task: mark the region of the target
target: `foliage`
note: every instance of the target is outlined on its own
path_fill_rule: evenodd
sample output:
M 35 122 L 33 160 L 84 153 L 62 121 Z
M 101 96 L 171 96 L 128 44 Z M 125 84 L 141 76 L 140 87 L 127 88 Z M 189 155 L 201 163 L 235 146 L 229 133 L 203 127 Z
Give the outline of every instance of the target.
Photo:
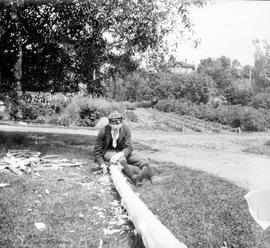
M 0 86 L 7 91 L 11 90 L 14 85 L 14 74 L 11 70 L 17 60 L 17 56 L 21 50 L 23 55 L 22 74 L 22 86 L 23 90 L 77 91 L 79 82 L 86 84 L 89 93 L 99 95 L 103 93 L 102 80 L 106 77 L 114 77 L 125 72 L 130 72 L 136 69 L 138 65 L 133 59 L 134 54 L 141 54 L 148 50 L 155 50 L 163 42 L 163 38 L 180 22 L 184 28 L 190 29 L 191 25 L 188 13 L 190 6 L 201 6 L 205 5 L 206 0 L 178 1 L 124 1 L 86 0 L 32 1 L 28 0 L 22 1 L 10 1 L 0 2 L 0 76 Z
M 54 111 L 54 113 L 59 114 L 63 111 L 71 100 L 72 96 L 66 96 L 62 94 L 54 94 L 50 102 L 50 109 L 51 107 Z
M 106 114 L 102 111 L 97 110 L 95 107 L 83 106 L 80 110 L 79 115 L 80 113 L 80 120 L 79 124 L 83 126 L 87 126 L 94 127 L 96 125 L 97 121 L 100 117 L 105 115 Z
M 212 78 L 216 84 L 219 90 L 222 91 L 229 86 L 232 80 L 231 67 L 231 60 L 228 58 L 224 56 L 221 57 L 215 60 L 211 58 L 201 60 L 200 65 L 199 63 L 197 71 L 200 73 L 206 74 Z
M 241 105 L 236 105 L 220 106 L 216 108 L 208 105 L 202 104 L 198 105 L 184 99 L 176 100 L 169 99 L 167 100 L 164 99 L 159 101 L 155 107 L 157 109 L 161 111 L 168 112 L 172 112 L 176 113 L 180 115 L 188 115 L 193 116 L 197 118 L 202 119 L 207 121 L 218 122 L 222 124 L 229 125 L 234 128 L 240 127 L 243 131 L 263 131 L 270 128 L 269 120 L 268 120 L 270 112 L 266 112 L 260 111 L 250 107 L 245 107 Z
M 270 109 L 270 93 L 259 93 L 253 97 L 251 102 L 250 105 L 252 107 L 257 109 L 260 108 L 266 109 Z
M 211 77 L 214 81 L 218 90 L 218 94 L 223 94 L 225 90 L 234 86 L 236 86 L 233 84 L 237 81 L 249 78 L 249 74 L 250 66 L 241 66 L 241 64 L 236 60 L 231 61 L 231 59 L 227 57 L 223 56 L 220 57 L 216 59 L 210 58 L 209 58 L 201 60 L 200 64 L 198 65 L 197 72 L 201 74 L 205 74 Z M 247 87 L 247 85 L 244 86 Z
M 139 102 L 144 101 L 150 101 L 154 98 L 162 99 L 167 98 L 178 99 L 184 97 L 192 101 L 199 103 L 201 102 L 206 103 L 212 95 L 216 93 L 214 81 L 209 76 L 196 73 L 179 75 L 166 72 L 157 72 L 159 73 L 147 72 L 142 70 L 138 70 L 130 74 L 122 79 L 118 79 L 108 82 L 107 94 L 109 96 L 116 100 L 137 101 Z
M 215 84 L 211 77 L 207 75 L 200 74 L 196 73 L 192 73 L 191 75 L 186 75 L 187 79 L 187 80 L 182 83 L 181 81 L 182 90 L 177 94 L 181 93 L 180 94 L 180 97 L 184 97 L 193 102 L 198 103 L 207 103 L 209 100 L 211 96 L 215 94 Z
M 99 118 L 103 116 L 107 116 L 111 111 L 116 110 L 123 114 L 124 114 L 125 106 L 120 103 L 109 101 L 103 98 L 98 98 L 86 97 L 79 95 L 74 97 L 63 111 L 62 116 L 69 120 L 69 124 L 74 124 L 86 126 L 94 126 Z
M 254 84 L 255 92 L 263 92 L 268 88 L 270 87 L 270 44 L 268 41 L 264 40 L 262 41 L 258 40 L 254 40 L 253 43 L 255 47 L 256 50 L 255 55 L 255 60 L 253 72 Z
M 233 105 L 242 104 L 240 105 L 247 106 L 250 102 L 252 97 L 252 93 L 250 90 L 246 89 L 238 89 L 238 88 L 234 86 L 230 86 L 224 90 L 224 95 L 229 103 Z
M 132 102 L 146 100 L 150 100 L 154 94 L 153 88 L 153 84 L 155 84 L 154 80 L 156 80 L 151 76 L 154 74 L 141 70 L 136 71 L 125 76 L 126 77 L 120 78 L 118 77 L 113 80 L 106 81 L 106 88 L 105 95 L 117 101 L 128 101 Z M 152 82 L 149 81 L 152 80 Z
M 42 122 L 41 117 L 47 117 L 51 116 L 54 112 L 55 111 L 51 108 L 42 104 L 43 103 L 29 103 L 25 101 L 21 100 L 22 114 L 22 119 L 28 121 L 36 121 L 36 119 L 39 123 Z
M 74 96 L 70 99 L 66 99 L 66 97 L 59 95 L 55 95 L 50 103 L 46 105 L 40 102 L 32 102 L 30 103 L 24 100 L 19 103 L 22 108 L 22 120 L 26 121 L 30 121 L 35 123 L 46 124 L 50 124 L 64 126 L 76 125 L 89 126 L 93 127 L 102 116 L 108 116 L 109 113 L 115 110 L 119 111 L 121 113 L 125 116 L 132 121 L 137 121 L 137 116 L 131 111 L 125 112 L 126 109 L 133 109 L 136 107 L 134 105 L 126 102 L 122 103 L 115 102 L 104 98 L 96 98 L 79 95 Z M 10 104 L 9 115 L 11 119 L 12 119 L 16 110 L 13 105 Z

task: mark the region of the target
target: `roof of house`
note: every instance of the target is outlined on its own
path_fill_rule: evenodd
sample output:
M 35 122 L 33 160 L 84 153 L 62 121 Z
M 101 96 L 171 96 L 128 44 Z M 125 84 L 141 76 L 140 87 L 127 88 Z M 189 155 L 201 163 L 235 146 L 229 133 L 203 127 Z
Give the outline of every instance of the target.
M 178 61 L 176 62 L 170 61 L 164 66 L 167 68 L 171 68 L 171 67 L 175 68 L 176 67 L 180 67 L 186 69 L 190 69 L 195 70 L 195 66 L 194 65 L 183 62 Z

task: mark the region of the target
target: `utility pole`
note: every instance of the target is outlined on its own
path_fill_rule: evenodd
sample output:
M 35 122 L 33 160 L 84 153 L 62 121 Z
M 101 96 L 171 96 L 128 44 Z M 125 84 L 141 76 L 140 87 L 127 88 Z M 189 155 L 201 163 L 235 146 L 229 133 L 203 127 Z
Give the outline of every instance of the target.
M 249 66 L 249 84 L 251 88 L 252 84 L 251 86 L 251 81 L 252 73 L 251 66 Z

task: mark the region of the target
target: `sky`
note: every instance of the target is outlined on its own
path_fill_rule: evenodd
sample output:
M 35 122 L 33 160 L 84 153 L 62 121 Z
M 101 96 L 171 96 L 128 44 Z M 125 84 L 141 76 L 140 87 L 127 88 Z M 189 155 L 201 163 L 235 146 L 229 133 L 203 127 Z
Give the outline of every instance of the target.
M 230 57 L 232 60 L 236 59 L 243 65 L 254 65 L 254 45 L 252 45 L 252 40 L 256 38 L 270 40 L 270 1 L 256 1 L 222 0 L 216 0 L 214 3 L 208 4 L 204 7 L 191 10 L 190 15 L 194 26 L 195 36 L 201 39 L 201 43 L 194 49 L 194 43 L 188 42 L 180 46 L 176 54 L 176 58 L 181 61 L 185 61 L 197 65 L 200 61 L 202 59 L 210 57 L 215 58 L 222 56 Z

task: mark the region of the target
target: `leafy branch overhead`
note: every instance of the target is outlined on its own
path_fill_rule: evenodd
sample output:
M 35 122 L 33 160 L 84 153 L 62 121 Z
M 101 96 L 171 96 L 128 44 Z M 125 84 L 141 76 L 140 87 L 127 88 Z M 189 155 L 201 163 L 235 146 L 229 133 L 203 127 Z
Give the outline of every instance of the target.
M 190 29 L 192 26 L 187 12 L 191 6 L 202 6 L 207 2 L 203 0 L 172 0 L 168 1 L 162 0 L 155 1 L 109 0 L 66 0 L 50 1 L 38 0 L 34 1 L 26 0 L 15 1 L 11 0 L 5 0 L 0 2 L 0 87 L 5 91 L 10 91 L 14 82 L 13 66 L 17 58 L 18 50 L 22 50 L 21 79 L 22 89 L 43 91 L 76 90 L 79 82 L 87 85 L 89 93 L 102 94 L 102 86 L 101 82 L 104 77 L 112 76 L 116 73 L 132 71 L 138 67 L 138 62 L 134 61 L 134 56 L 139 59 L 145 52 L 154 51 L 158 54 L 166 50 L 166 38 L 170 32 L 175 32 L 175 28 Z M 17 43 L 19 36 L 22 42 Z M 13 18 L 16 13 L 16 19 Z

